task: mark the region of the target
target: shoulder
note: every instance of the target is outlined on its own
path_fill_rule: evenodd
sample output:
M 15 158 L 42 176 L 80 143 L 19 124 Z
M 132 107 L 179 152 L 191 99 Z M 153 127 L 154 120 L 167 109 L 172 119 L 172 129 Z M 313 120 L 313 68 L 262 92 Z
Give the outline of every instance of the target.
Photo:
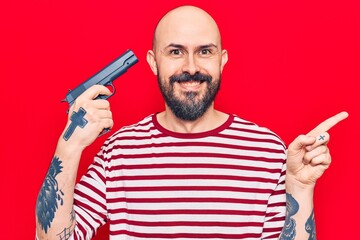
M 105 141 L 102 147 L 103 149 L 107 149 L 111 148 L 114 144 L 118 145 L 125 141 L 126 142 L 134 140 L 137 138 L 142 138 L 140 137 L 148 136 L 155 129 L 153 121 L 153 118 L 155 114 L 151 114 L 136 123 L 122 127 L 114 133 L 108 138 Z
M 148 131 L 154 127 L 153 118 L 155 114 L 150 114 L 141 120 L 136 123 L 129 125 L 127 125 L 122 127 L 109 137 L 105 142 L 105 143 L 113 140 L 122 136 L 130 134 L 135 134 L 140 132 L 144 132 Z
M 263 142 L 267 142 L 279 145 L 285 150 L 286 146 L 283 140 L 274 132 L 268 128 L 257 124 L 251 121 L 244 119 L 240 117 L 235 114 L 233 114 L 233 120 L 232 124 L 228 128 L 233 134 L 242 136 L 247 137 L 251 140 L 256 141 Z

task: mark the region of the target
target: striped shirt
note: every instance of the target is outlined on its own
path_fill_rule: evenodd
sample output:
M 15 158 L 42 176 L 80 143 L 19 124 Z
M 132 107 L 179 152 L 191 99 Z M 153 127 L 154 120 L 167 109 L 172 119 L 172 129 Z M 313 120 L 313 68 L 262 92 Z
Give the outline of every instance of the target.
M 187 240 L 202 239 L 277 239 L 284 224 L 286 207 L 285 186 L 286 147 L 276 134 L 267 129 L 233 115 L 220 127 L 207 132 L 186 134 L 172 132 L 160 126 L 154 113 L 133 126 L 123 127 L 106 141 L 87 172 L 76 186 L 74 207 L 76 215 L 75 239 L 91 239 L 98 227 L 109 221 L 110 227 L 110 239 L 156 239 L 160 240 L 167 239 Z

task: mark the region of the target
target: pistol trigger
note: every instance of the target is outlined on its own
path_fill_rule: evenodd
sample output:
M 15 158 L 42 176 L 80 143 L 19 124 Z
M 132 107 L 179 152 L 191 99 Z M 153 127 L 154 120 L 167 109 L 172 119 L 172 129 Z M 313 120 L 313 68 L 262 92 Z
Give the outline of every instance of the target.
M 114 87 L 113 83 L 112 81 L 109 85 L 111 86 L 113 90 L 111 95 L 108 96 L 110 97 L 115 94 L 116 90 L 115 85 Z
M 115 88 L 113 84 L 113 82 L 110 82 L 104 86 L 108 86 L 106 87 L 111 86 L 111 89 L 110 88 L 108 89 L 112 91 L 111 92 L 111 94 L 109 95 L 104 95 L 104 99 L 107 99 L 114 95 L 116 89 Z

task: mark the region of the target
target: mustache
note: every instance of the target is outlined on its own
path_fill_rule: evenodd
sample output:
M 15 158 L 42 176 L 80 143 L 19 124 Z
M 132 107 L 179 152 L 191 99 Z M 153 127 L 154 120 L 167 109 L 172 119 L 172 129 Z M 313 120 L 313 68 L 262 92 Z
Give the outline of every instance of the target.
M 212 77 L 209 75 L 203 74 L 198 72 L 192 75 L 186 72 L 179 74 L 170 76 L 169 79 L 171 84 L 175 83 L 176 82 L 180 83 L 183 82 L 194 81 L 205 82 L 209 83 L 212 81 Z

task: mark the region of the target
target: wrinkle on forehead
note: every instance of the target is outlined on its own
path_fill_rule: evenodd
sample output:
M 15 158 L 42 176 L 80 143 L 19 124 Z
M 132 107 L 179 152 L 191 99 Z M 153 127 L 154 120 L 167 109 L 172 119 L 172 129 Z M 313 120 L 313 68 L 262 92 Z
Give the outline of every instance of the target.
M 214 44 L 221 48 L 221 39 L 220 32 L 216 23 L 214 19 L 205 11 L 199 8 L 192 6 L 181 6 L 170 11 L 164 15 L 158 23 L 155 30 L 153 40 L 153 51 L 161 43 L 162 43 L 175 34 L 177 34 L 177 39 L 173 39 L 172 41 L 176 41 L 181 37 L 189 39 L 194 40 L 195 37 L 201 38 L 202 37 L 206 40 L 211 41 L 204 44 Z

